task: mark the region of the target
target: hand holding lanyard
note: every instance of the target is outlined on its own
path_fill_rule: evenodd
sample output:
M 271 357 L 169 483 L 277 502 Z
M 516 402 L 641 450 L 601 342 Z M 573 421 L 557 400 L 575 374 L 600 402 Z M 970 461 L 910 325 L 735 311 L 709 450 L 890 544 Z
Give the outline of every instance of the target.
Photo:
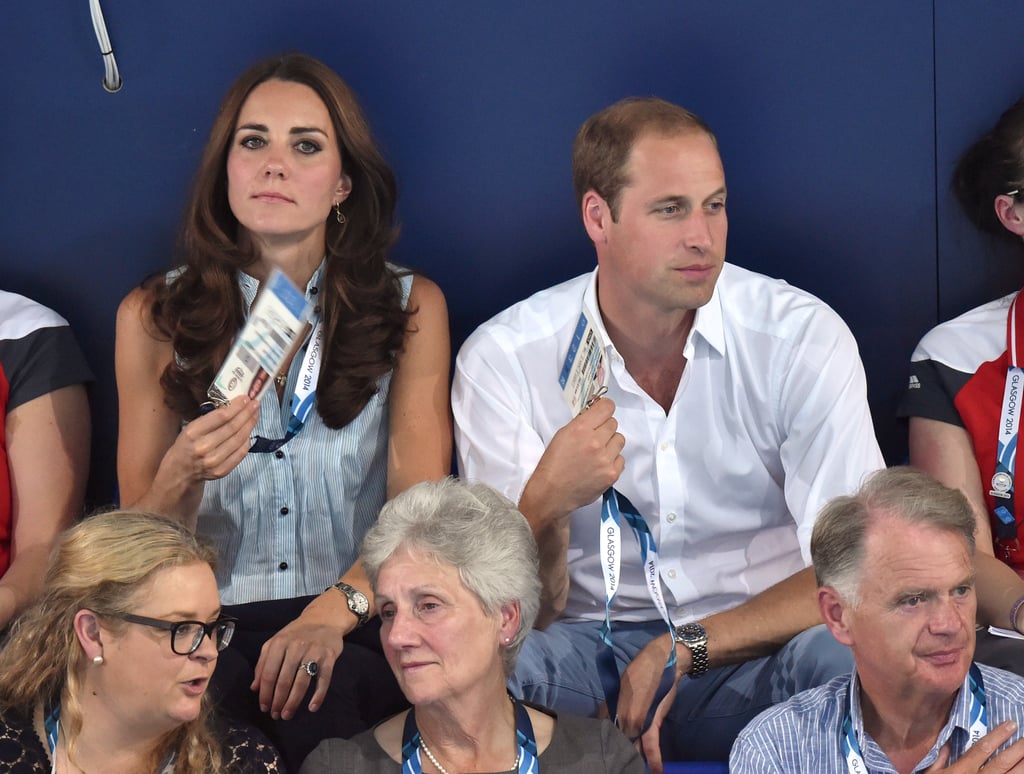
M 619 586 L 619 570 L 622 551 L 621 528 L 623 520 L 632 531 L 640 549 L 640 558 L 649 595 L 672 636 L 674 631 L 661 588 L 657 546 L 649 527 L 637 508 L 613 486 L 603 494 L 601 521 L 599 527 L 599 549 L 605 584 L 605 620 L 600 632 L 601 642 L 596 661 L 610 717 L 615 719 L 621 679 L 614 653 L 610 612 Z M 576 416 L 606 392 L 604 357 L 604 343 L 593 320 L 585 307 L 579 319 L 559 376 L 559 383 L 570 409 Z M 655 697 L 649 710 L 644 729 L 648 727 L 658 706 L 675 681 L 676 652 L 674 645 L 670 650 Z

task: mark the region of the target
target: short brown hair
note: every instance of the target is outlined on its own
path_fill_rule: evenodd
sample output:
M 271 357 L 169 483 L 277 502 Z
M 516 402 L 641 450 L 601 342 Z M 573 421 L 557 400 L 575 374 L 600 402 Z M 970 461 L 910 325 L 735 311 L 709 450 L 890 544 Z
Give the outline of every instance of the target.
M 699 117 L 682 107 L 656 97 L 631 97 L 619 101 L 588 118 L 578 132 L 573 144 L 573 178 L 578 207 L 582 205 L 583 196 L 592 189 L 608 203 L 613 221 L 617 219 L 622 188 L 629 183 L 626 170 L 632 148 L 642 134 L 651 133 L 669 136 L 690 132 L 703 132 L 717 145 L 717 141 L 709 126 Z

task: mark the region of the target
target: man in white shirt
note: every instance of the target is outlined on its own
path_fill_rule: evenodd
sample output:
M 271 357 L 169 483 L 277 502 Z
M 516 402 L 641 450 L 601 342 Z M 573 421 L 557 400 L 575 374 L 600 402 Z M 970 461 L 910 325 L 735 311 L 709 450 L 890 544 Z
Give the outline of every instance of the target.
M 595 658 L 613 657 L 622 675 L 617 711 L 619 726 L 632 738 L 643 733 L 643 748 L 655 772 L 661 757 L 725 759 L 737 731 L 762 708 L 849 669 L 849 656 L 821 626 L 793 639 L 819 622 L 808 542 L 817 509 L 833 496 L 854 490 L 866 474 L 884 465 L 874 437 L 856 343 L 843 321 L 821 301 L 786 284 L 724 263 L 727 228 L 725 178 L 714 135 L 698 117 L 661 99 L 624 99 L 587 120 L 574 142 L 574 181 L 584 225 L 596 248 L 598 270 L 532 296 L 482 325 L 465 344 L 457 360 L 453 399 L 461 474 L 494 485 L 519 504 L 539 540 L 544 595 L 540 625 L 552 624 L 527 638 L 511 685 L 527 698 L 569 712 L 592 714 L 619 683 L 614 669 L 595 667 Z M 558 379 L 585 312 L 600 340 L 606 395 L 574 418 Z M 624 518 L 619 542 L 605 544 L 601 496 L 612 486 L 638 509 L 637 536 L 651 532 L 643 560 Z M 602 631 L 609 582 L 615 589 L 610 609 L 611 634 Z M 614 547 L 621 565 L 607 582 L 606 559 Z M 672 689 L 662 702 L 654 702 L 662 676 Z M 674 676 L 666 660 L 673 646 L 677 657 Z

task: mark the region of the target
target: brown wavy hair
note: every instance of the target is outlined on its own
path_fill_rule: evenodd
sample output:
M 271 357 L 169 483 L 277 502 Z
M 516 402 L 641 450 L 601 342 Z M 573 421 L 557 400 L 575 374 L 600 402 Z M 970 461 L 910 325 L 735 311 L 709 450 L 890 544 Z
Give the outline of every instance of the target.
M 83 688 L 82 674 L 91 666 L 74 632 L 74 617 L 80 609 L 100 610 L 108 614 L 130 613 L 153 576 L 161 571 L 194 564 L 214 565 L 215 553 L 183 525 L 163 517 L 135 511 L 113 511 L 88 518 L 63 534 L 49 562 L 42 597 L 13 623 L 0 654 L 0 711 L 31 717 L 36 702 L 41 700 L 46 708 L 61 704 L 61 726 L 68 735 L 69 754 L 74 755 L 76 741 L 85 720 L 79 698 Z M 211 726 L 208 698 L 204 696 L 199 716 L 164 736 L 152 750 L 152 772 L 172 751 L 176 756 L 175 773 L 196 774 L 224 771 L 225 759 Z M 118 624 L 110 618 L 110 627 Z
M 326 269 L 318 298 L 324 327 L 324 354 L 316 400 L 318 411 L 327 427 L 341 428 L 357 416 L 377 391 L 378 380 L 394 368 L 406 332 L 408 313 L 403 309 L 399 276 L 385 261 L 398 235 L 393 213 L 397 196 L 394 174 L 375 145 L 371 131 L 351 89 L 326 65 L 307 55 L 290 54 L 261 61 L 241 75 L 225 95 L 207 141 L 184 217 L 180 238 L 182 272 L 169 282 L 158 276 L 145 284 L 155 292 L 151 315 L 158 334 L 171 341 L 176 356 L 160 377 L 167 405 L 185 419 L 193 418 L 245 317 L 245 305 L 238 284 L 238 272 L 252 265 L 258 256 L 239 239 L 239 225 L 228 203 L 226 161 L 241 108 L 253 89 L 269 79 L 299 83 L 314 89 L 326 107 L 337 135 L 343 171 L 352 179 L 352 192 L 341 206 L 348 222 L 340 225 L 332 211 L 326 220 Z

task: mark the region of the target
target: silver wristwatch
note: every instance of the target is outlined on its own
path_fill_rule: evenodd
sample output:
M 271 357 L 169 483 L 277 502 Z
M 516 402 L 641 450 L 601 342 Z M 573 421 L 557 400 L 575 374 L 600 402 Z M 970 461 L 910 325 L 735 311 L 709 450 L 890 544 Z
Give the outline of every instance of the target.
M 709 658 L 707 646 L 708 638 L 705 628 L 701 624 L 693 622 L 681 625 L 674 629 L 674 639 L 676 643 L 681 643 L 690 649 L 692 656 L 691 661 L 692 665 L 688 675 L 695 678 L 701 676 L 709 670 Z
M 335 588 L 346 596 L 349 609 L 358 619 L 357 627 L 365 624 L 369 618 L 369 600 L 365 594 L 346 583 L 340 581 L 327 588 Z

